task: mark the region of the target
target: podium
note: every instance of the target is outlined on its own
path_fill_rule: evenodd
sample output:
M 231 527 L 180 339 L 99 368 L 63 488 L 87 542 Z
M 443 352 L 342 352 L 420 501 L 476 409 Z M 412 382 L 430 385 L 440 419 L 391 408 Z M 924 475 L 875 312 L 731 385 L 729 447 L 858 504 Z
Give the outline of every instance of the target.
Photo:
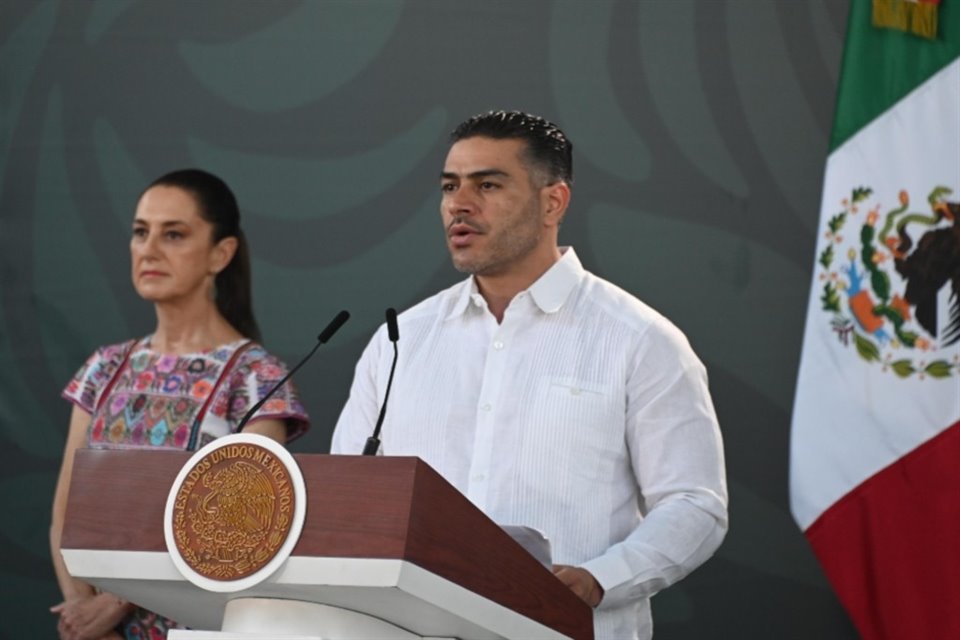
M 462 640 L 528 638 L 593 640 L 592 610 L 425 462 L 413 457 L 293 455 L 306 484 L 307 507 L 302 532 L 289 557 L 269 578 L 243 591 L 228 593 L 209 592 L 184 579 L 169 556 L 164 536 L 164 508 L 170 488 L 191 452 L 138 450 L 116 451 L 83 449 L 76 452 L 60 550 L 71 575 L 189 627 L 237 635 L 182 632 L 184 638 L 245 637 L 313 637 L 334 640 L 358 638 L 456 638 Z M 314 616 L 317 622 L 309 636 L 289 632 L 299 615 Z M 251 629 L 260 636 L 240 633 Z

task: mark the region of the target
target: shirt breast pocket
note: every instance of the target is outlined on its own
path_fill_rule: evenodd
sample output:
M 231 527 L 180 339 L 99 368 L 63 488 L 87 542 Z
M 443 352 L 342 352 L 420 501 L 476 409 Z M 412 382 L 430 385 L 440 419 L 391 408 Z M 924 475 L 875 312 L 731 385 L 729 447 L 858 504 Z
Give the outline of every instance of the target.
M 613 386 L 571 378 L 552 378 L 544 381 L 545 386 L 542 406 L 545 434 L 545 448 L 561 466 L 562 472 L 596 481 L 612 481 L 615 469 L 622 461 L 626 454 L 624 431 L 625 402 L 622 391 Z

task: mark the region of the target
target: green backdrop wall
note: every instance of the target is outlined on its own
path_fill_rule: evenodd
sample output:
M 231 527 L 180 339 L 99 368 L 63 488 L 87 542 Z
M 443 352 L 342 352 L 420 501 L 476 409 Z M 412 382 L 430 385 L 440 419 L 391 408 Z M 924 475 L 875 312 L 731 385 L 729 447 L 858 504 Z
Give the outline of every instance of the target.
M 254 257 L 255 303 L 267 346 L 291 364 L 310 348 L 318 331 L 338 309 L 348 308 L 355 318 L 297 377 L 315 426 L 293 449 L 324 453 L 351 378 L 354 361 L 388 306 L 403 308 L 461 277 L 449 266 L 438 218 L 438 177 L 450 128 L 469 115 L 497 107 L 534 111 L 559 123 L 576 144 L 576 187 L 561 240 L 576 247 L 586 267 L 628 289 L 679 324 L 707 364 L 727 449 L 732 530 L 716 557 L 692 576 L 653 599 L 657 638 L 854 638 L 853 632 L 789 514 L 787 503 L 787 442 L 805 304 L 812 268 L 820 190 L 848 3 L 831 0 L 512 1 L 188 1 L 106 0 L 96 2 L 1 0 L 0 9 L 0 553 L 0 638 L 56 637 L 48 606 L 58 601 L 47 545 L 49 506 L 70 409 L 58 393 L 94 347 L 151 331 L 153 309 L 136 297 L 130 286 L 127 243 L 135 198 L 149 180 L 174 167 L 201 166 L 222 175 L 237 191 Z

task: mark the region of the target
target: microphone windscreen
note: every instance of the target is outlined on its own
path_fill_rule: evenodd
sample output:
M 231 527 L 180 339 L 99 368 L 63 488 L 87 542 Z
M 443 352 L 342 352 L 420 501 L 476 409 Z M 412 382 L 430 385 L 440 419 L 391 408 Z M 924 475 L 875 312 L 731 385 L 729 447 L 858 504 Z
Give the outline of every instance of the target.
M 326 343 L 341 327 L 345 322 L 349 319 L 350 315 L 348 311 L 342 309 L 321 332 L 318 337 L 318 341 L 322 344 Z
M 399 337 L 399 332 L 397 318 L 397 311 L 393 308 L 388 308 L 385 313 L 389 341 L 396 343 Z

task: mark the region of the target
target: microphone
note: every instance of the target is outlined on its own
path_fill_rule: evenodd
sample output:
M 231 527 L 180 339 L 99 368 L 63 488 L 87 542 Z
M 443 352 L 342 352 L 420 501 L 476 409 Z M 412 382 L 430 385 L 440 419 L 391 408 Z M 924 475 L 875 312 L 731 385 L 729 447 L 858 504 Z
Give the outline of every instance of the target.
M 389 396 L 398 356 L 397 342 L 399 338 L 399 332 L 397 320 L 397 312 L 392 308 L 388 308 L 385 313 L 386 319 L 388 338 L 393 343 L 393 358 L 383 402 L 372 436 L 368 438 L 364 446 L 363 455 L 376 455 L 380 445 L 379 435 L 384 420 Z
M 350 318 L 350 313 L 345 310 L 341 310 L 318 335 L 317 342 L 311 351 L 277 383 L 243 416 L 238 425 L 237 432 L 241 432 L 247 423 L 261 406 L 284 384 L 289 380 L 296 371 L 312 357 L 319 347 L 327 342 L 342 326 Z

